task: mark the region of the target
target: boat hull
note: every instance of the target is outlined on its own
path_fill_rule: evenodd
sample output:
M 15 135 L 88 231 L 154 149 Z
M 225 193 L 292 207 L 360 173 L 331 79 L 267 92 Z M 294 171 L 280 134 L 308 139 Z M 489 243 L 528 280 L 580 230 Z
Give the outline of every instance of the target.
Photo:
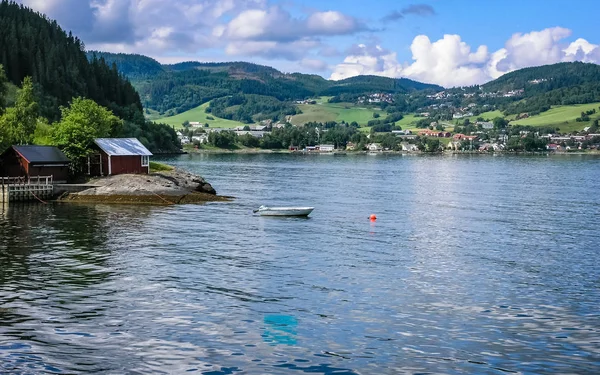
M 257 211 L 260 216 L 307 216 L 315 209 L 312 207 L 275 207 L 271 208 L 262 208 Z

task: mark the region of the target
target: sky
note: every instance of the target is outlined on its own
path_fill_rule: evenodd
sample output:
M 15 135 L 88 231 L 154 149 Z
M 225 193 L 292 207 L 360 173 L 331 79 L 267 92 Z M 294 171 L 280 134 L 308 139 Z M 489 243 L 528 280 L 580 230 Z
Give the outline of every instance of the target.
M 246 61 L 274 67 L 286 73 L 297 72 L 316 74 L 335 80 L 367 74 L 398 78 L 402 77 L 449 87 L 481 84 L 517 69 L 566 61 L 600 62 L 600 35 L 597 24 L 600 13 L 600 1 L 594 0 L 369 0 L 77 0 L 17 0 L 23 4 L 45 14 L 82 39 L 88 50 L 144 54 L 164 63 L 187 61 Z

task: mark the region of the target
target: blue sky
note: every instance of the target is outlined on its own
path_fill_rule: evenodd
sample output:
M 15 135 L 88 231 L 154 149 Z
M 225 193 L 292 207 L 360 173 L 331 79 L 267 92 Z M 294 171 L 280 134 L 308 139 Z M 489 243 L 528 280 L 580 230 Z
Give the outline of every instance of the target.
M 600 41 L 596 20 L 600 14 L 600 2 L 589 0 L 560 1 L 556 0 L 432 0 L 428 1 L 380 0 L 375 1 L 355 0 L 335 1 L 295 0 L 18 0 L 56 20 L 67 30 L 71 30 L 83 40 L 88 48 L 115 52 L 138 53 L 150 56 L 164 63 L 193 60 L 204 61 L 248 61 L 276 67 L 285 72 L 299 72 L 319 74 L 327 78 L 340 79 L 361 74 L 373 74 L 394 77 L 405 77 L 448 87 L 483 83 L 506 73 L 523 67 L 569 61 L 600 62 Z

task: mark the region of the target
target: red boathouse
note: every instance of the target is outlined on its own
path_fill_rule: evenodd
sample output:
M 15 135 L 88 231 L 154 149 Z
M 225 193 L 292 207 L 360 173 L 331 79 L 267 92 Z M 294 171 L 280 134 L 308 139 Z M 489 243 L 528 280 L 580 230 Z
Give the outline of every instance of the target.
M 149 158 L 152 154 L 137 138 L 100 138 L 94 140 L 94 149 L 99 151 L 88 158 L 88 174 L 95 176 L 105 176 L 123 174 L 149 174 Z
M 50 146 L 24 145 L 14 145 L 4 152 L 0 157 L 0 177 L 25 177 L 32 178 L 38 176 L 52 176 L 55 183 L 63 183 L 67 181 L 69 173 L 69 168 L 70 160 L 58 148 Z

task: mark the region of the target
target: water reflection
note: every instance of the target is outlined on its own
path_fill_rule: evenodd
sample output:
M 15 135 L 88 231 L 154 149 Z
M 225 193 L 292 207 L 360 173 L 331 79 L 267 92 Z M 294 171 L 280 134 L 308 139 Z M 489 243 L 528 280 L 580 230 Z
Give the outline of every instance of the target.
M 600 175 L 598 159 L 580 158 L 556 164 L 549 159 L 392 157 L 298 158 L 288 155 L 230 156 L 185 156 L 174 163 L 204 175 L 221 193 L 238 197 L 234 202 L 184 206 L 154 207 L 49 205 L 11 206 L 0 218 L 0 373 L 115 373 L 286 374 L 292 372 L 325 374 L 504 373 L 595 373 L 599 364 L 597 303 L 600 297 L 597 249 L 600 201 L 592 192 Z M 271 220 L 253 215 L 250 210 L 269 202 L 316 206 L 309 220 Z M 372 212 L 378 215 L 377 223 L 368 222 Z
M 285 345 L 296 345 L 297 339 L 296 340 L 298 322 L 295 317 L 287 315 L 267 315 L 264 319 L 265 328 L 262 336 L 264 341 L 272 345 L 282 344 Z

